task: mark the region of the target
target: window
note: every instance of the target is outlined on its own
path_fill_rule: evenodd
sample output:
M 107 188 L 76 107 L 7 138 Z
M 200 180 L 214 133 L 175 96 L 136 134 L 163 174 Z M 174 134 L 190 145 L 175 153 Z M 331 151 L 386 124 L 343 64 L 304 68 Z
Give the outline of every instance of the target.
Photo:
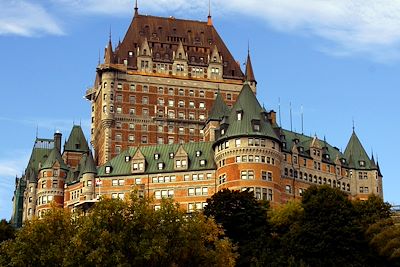
M 58 186 L 58 180 L 53 180 L 52 183 L 52 188 L 57 188 Z
M 140 162 L 141 163 L 133 163 L 133 170 L 136 171 L 138 170 L 143 171 L 144 169 L 144 163 Z
M 201 109 L 205 109 L 205 103 L 204 102 L 200 102 L 199 105 L 200 110 Z
M 190 108 L 194 108 L 195 106 L 195 105 L 194 101 L 189 101 L 189 106 Z
M 143 135 L 141 140 L 142 144 L 147 144 L 147 140 L 148 140 L 146 135 Z
M 226 174 L 222 174 L 224 175 L 219 176 L 219 184 L 222 184 L 226 182 Z
M 236 139 L 235 141 L 235 145 L 236 147 L 240 147 L 241 143 L 241 140 L 240 139 Z
M 184 176 L 184 181 L 189 181 L 190 179 L 190 175 L 186 174 Z
M 286 185 L 285 188 L 286 193 L 291 193 L 292 192 L 291 187 L 290 185 Z
M 202 166 L 202 167 L 206 165 L 206 160 L 205 159 L 201 159 L 200 162 L 200 166 Z
M 122 90 L 122 84 L 120 83 L 117 84 L 117 89 L 120 90 Z
M 239 111 L 238 113 L 237 111 L 237 120 L 239 121 L 243 120 L 242 119 L 243 112 Z
M 157 164 L 158 170 L 160 170 L 164 169 L 164 163 L 162 162 L 160 162 Z

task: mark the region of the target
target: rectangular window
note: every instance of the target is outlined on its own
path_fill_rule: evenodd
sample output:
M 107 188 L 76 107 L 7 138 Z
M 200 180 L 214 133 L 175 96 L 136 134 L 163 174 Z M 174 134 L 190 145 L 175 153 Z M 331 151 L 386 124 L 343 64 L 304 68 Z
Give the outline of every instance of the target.
M 235 145 L 236 147 L 240 147 L 241 143 L 241 140 L 240 139 L 236 139 L 235 141 Z

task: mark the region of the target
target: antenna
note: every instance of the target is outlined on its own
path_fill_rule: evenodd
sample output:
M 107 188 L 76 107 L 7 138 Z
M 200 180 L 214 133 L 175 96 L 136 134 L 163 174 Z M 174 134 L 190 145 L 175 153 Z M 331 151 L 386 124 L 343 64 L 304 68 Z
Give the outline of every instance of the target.
M 290 128 L 292 132 L 292 106 L 290 101 Z
M 301 133 L 304 134 L 304 118 L 303 105 L 301 105 Z
M 36 140 L 38 137 L 38 124 L 36 127 Z
M 282 128 L 281 117 L 281 109 L 280 96 L 278 99 L 278 106 L 279 120 L 280 127 Z
M 101 61 L 101 52 L 99 48 L 98 55 L 98 65 L 100 65 Z

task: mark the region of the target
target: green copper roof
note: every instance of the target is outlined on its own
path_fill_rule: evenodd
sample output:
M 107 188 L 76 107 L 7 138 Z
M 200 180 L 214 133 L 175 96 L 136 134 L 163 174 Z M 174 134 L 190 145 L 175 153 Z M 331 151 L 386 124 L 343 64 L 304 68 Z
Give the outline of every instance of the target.
M 62 158 L 60 153 L 57 148 L 53 148 L 50 154 L 47 159 L 42 166 L 41 169 L 48 169 L 52 168 L 55 163 L 55 162 L 59 162 L 60 166 L 60 168 L 67 170 L 69 169 Z
M 91 173 L 97 174 L 97 170 L 96 165 L 93 158 L 91 151 L 87 157 L 86 155 L 84 166 L 82 170 L 82 174 Z
M 302 151 L 298 151 L 299 154 L 304 156 L 311 157 L 310 151 L 310 147 L 314 138 L 314 137 L 309 136 L 284 129 L 280 129 L 282 143 L 286 145 L 283 147 L 283 151 L 290 152 L 292 151 L 294 145 L 296 140 L 297 142 L 296 146 L 299 148 L 302 147 L 303 149 Z M 336 159 L 346 158 L 338 149 L 330 145 L 328 142 L 318 139 L 317 141 L 319 146 L 322 150 L 322 153 L 329 155 L 329 158 L 322 158 L 323 161 L 326 162 L 334 163 Z
M 43 165 L 44 163 L 47 159 L 51 152 L 54 147 L 54 140 L 50 139 L 47 139 L 37 138 L 34 145 L 25 173 L 28 174 L 28 179 L 33 182 L 36 178 L 39 170 L 39 164 Z
M 221 129 L 225 128 L 224 127 L 224 123 L 228 124 L 224 134 L 221 133 L 219 140 L 239 136 L 260 136 L 269 137 L 275 139 L 279 141 L 280 140 L 269 121 L 263 107 L 259 103 L 254 93 L 251 89 L 249 85 L 245 83 L 238 97 L 236 102 L 232 108 L 226 121 L 227 122 L 221 121 Z M 259 124 L 259 130 L 256 130 L 254 124 Z M 240 121 L 238 118 L 238 113 L 242 113 Z
M 145 158 L 145 174 L 152 174 L 172 172 L 177 172 L 174 169 L 174 159 L 170 157 L 170 153 L 176 154 L 180 145 L 180 144 L 169 144 L 164 145 L 160 145 L 140 147 L 141 152 Z M 211 170 L 216 168 L 214 161 L 214 152 L 212 148 L 213 142 L 201 142 L 197 143 L 190 143 L 182 144 L 183 148 L 188 155 L 188 169 L 182 171 L 205 170 Z M 126 160 L 127 155 L 131 159 L 139 148 L 131 148 L 126 150 L 106 163 L 98 169 L 98 176 L 132 175 L 131 167 L 131 160 L 127 161 Z M 105 166 L 111 166 L 112 170 L 110 174 L 105 173 Z M 158 163 L 164 163 L 164 168 L 161 170 L 158 169 Z M 206 160 L 205 166 L 200 166 L 200 160 Z M 196 151 L 200 151 L 200 156 L 196 156 Z M 159 154 L 159 158 L 155 160 L 155 154 Z
M 211 110 L 208 116 L 208 121 L 216 120 L 219 121 L 226 115 L 228 115 L 229 111 L 229 109 L 225 102 L 224 101 L 220 93 L 220 91 L 219 90 L 215 99 Z
M 354 131 L 353 132 L 346 148 L 344 153 L 345 157 L 349 164 L 349 167 L 357 169 L 374 169 L 377 167 L 373 168 L 371 160 L 362 145 L 359 139 Z
M 64 146 L 64 151 L 75 152 L 88 152 L 89 150 L 88 144 L 85 137 L 83 132 L 81 126 L 77 125 L 74 125 L 67 141 Z

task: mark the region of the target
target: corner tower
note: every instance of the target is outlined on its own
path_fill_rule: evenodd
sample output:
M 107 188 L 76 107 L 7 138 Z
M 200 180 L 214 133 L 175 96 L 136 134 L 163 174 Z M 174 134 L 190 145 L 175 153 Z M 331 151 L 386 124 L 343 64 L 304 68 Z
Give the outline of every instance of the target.
M 362 199 L 367 199 L 369 194 L 374 194 L 379 196 L 383 198 L 382 175 L 378 167 L 375 163 L 374 159 L 369 157 L 355 132 L 353 128 L 353 131 L 344 153 L 344 155 L 348 164 L 349 174 L 350 179 L 351 183 L 352 192 L 351 193 L 354 197 Z
M 217 134 L 217 139 L 213 145 L 215 153 L 215 160 L 217 167 L 216 175 L 217 183 L 217 191 L 226 188 L 237 190 L 248 190 L 253 191 L 257 199 L 262 199 L 269 200 L 273 202 L 280 202 L 280 167 L 282 158 L 280 141 L 273 128 L 266 112 L 259 103 L 249 85 L 245 83 L 237 100 L 227 116 L 222 119 Z

